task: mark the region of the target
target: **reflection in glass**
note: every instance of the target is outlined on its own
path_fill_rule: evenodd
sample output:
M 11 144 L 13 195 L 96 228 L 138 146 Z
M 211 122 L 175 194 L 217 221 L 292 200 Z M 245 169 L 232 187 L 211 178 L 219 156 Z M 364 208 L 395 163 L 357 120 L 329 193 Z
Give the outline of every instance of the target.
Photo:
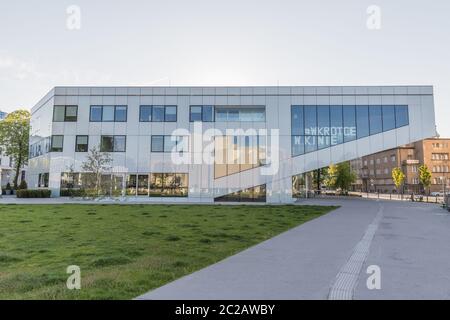
M 396 127 L 398 128 L 409 125 L 409 117 L 408 106 L 404 105 L 400 105 L 395 107 L 396 111 Z
M 304 109 L 305 129 L 305 135 L 310 135 L 308 136 L 317 135 L 317 107 L 315 106 L 305 106 Z
M 143 195 L 148 196 L 149 194 L 149 176 L 147 175 L 138 175 L 138 185 L 137 194 L 139 195 Z
M 126 195 L 131 196 L 136 196 L 137 194 L 137 175 L 133 175 L 135 174 L 131 175 L 127 175 L 126 190 Z
M 166 106 L 165 109 L 165 116 L 164 121 L 167 122 L 176 122 L 177 120 L 177 107 L 175 106 Z
M 151 122 L 152 120 L 152 106 L 140 106 L 140 122 Z
M 155 122 L 164 122 L 165 116 L 165 107 L 163 106 L 153 106 L 152 111 L 152 121 Z
M 344 142 L 348 142 L 352 141 L 356 139 L 356 117 L 355 106 L 343 106 L 343 126 Z
M 190 122 L 198 122 L 202 121 L 202 106 L 191 106 L 190 109 Z
M 65 106 L 54 106 L 53 119 L 54 122 L 64 122 L 65 120 Z
M 305 149 L 304 136 L 293 136 L 292 139 L 292 150 L 293 156 L 297 156 L 301 155 L 305 153 Z
M 65 113 L 65 117 L 64 121 L 69 122 L 77 122 L 77 117 L 78 107 L 76 106 L 66 106 Z
M 383 121 L 382 119 L 383 125 L 383 131 L 388 131 L 394 129 L 395 129 L 396 125 L 395 118 L 395 106 L 391 105 L 387 105 L 382 107 L 382 111 Z
M 262 203 L 266 202 L 266 185 L 258 186 L 231 193 L 227 195 L 215 198 L 214 202 L 262 202 Z
M 127 106 L 116 106 L 115 109 L 115 121 L 118 122 L 126 122 L 127 120 Z
M 317 118 L 318 124 L 317 135 L 322 136 L 329 136 L 330 134 L 330 107 L 328 106 L 318 106 L 317 109 Z
M 152 136 L 151 147 L 151 151 L 154 152 L 164 152 L 164 136 Z
M 102 119 L 103 122 L 113 122 L 115 117 L 115 107 L 113 106 L 103 106 Z
M 303 106 L 292 106 L 292 117 L 291 115 L 292 121 L 292 135 L 296 135 L 295 136 L 304 134 L 304 123 Z
M 369 136 L 370 132 L 369 131 L 369 107 L 367 106 L 356 106 L 356 111 L 357 139 Z
M 382 132 L 383 131 L 382 118 L 382 107 L 380 106 L 370 106 L 369 109 L 370 132 L 371 135 L 377 134 Z
M 342 106 L 331 106 L 330 109 L 330 123 L 331 145 L 335 145 L 342 144 L 343 142 L 343 121 Z
M 102 107 L 100 106 L 91 106 L 90 113 L 90 121 L 93 122 L 101 122 L 102 120 Z
M 114 152 L 125 152 L 126 150 L 126 136 L 114 136 Z
M 150 197 L 188 197 L 188 174 L 172 173 L 152 173 L 150 181 Z
M 114 150 L 114 137 L 112 136 L 102 136 L 101 139 L 101 149 L 100 147 L 101 152 L 113 152 Z

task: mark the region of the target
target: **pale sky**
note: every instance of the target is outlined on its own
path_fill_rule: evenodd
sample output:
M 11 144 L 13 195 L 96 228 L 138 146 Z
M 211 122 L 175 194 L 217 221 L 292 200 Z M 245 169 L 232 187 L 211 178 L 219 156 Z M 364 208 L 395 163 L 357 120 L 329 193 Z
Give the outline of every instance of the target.
M 136 0 L 118 1 L 96 0 L 43 0 L 39 1 L 19 0 L 0 0 L 0 110 L 9 111 L 19 108 L 29 109 L 54 86 L 73 85 L 174 85 L 203 86 L 230 85 L 434 85 L 438 131 L 442 136 L 450 137 L 450 1 L 446 0 L 344 0 L 297 0 L 293 1 L 237 0 Z M 367 7 L 377 5 L 381 10 L 381 30 L 370 30 L 367 26 Z M 81 11 L 81 30 L 67 29 L 67 7 L 77 5 Z

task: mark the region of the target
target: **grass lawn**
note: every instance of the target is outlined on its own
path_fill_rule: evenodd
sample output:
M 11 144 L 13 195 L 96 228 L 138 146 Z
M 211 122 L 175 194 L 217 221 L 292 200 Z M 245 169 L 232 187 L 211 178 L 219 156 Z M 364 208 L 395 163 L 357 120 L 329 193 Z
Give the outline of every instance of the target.
M 335 207 L 301 206 L 203 206 L 157 205 L 0 205 L 0 299 L 130 299 L 209 265 L 335 209 Z M 67 277 L 66 270 L 69 265 L 76 265 L 81 267 L 82 289 L 78 291 L 71 291 L 66 288 Z

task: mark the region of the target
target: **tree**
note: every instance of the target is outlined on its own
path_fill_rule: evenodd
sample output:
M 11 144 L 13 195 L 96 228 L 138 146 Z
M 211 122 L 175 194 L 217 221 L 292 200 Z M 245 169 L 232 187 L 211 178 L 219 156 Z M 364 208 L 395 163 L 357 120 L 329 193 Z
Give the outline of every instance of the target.
M 28 163 L 29 136 L 30 128 L 30 120 L 31 116 L 29 112 L 25 110 L 19 110 L 9 114 L 3 121 L 0 121 L 0 145 L 2 145 L 5 151 L 5 155 L 10 156 L 14 163 L 15 168 L 14 185 L 16 190 L 18 187 L 18 181 L 21 168 Z
M 399 192 L 399 188 L 402 186 L 405 179 L 405 175 L 401 169 L 402 168 L 397 167 L 392 170 L 392 178 L 395 185 L 397 189 L 397 192 Z
M 320 192 L 322 186 L 325 182 L 328 177 L 328 168 L 323 168 L 321 169 L 315 170 L 313 173 L 313 184 L 318 188 L 316 189 Z
M 419 179 L 421 184 L 423 185 L 424 189 L 428 189 L 428 194 L 429 192 L 429 188 L 431 184 L 432 175 L 427 166 L 425 164 L 419 167 Z
M 331 164 L 328 169 L 327 171 L 327 175 L 324 180 L 324 182 L 325 186 L 329 189 L 332 189 L 336 187 L 336 178 L 338 173 L 338 169 L 336 165 L 332 164 Z
M 335 187 L 341 189 L 342 192 L 347 192 L 350 188 L 352 184 L 356 181 L 356 175 L 351 168 L 350 163 L 348 162 L 344 162 L 337 165 L 337 172 L 335 184 Z
M 86 161 L 82 165 L 82 169 L 86 172 L 94 174 L 94 187 L 96 195 L 99 196 L 101 190 L 102 184 L 102 174 L 106 172 L 110 171 L 112 159 L 109 153 L 104 153 L 100 152 L 98 148 L 94 147 L 88 153 Z

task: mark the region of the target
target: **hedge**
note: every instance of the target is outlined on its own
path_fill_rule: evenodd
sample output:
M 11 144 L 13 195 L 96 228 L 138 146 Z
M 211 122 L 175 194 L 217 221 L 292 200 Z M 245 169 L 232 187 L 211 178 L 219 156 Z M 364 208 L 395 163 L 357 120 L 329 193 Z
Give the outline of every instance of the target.
M 36 190 L 17 190 L 16 194 L 17 196 L 17 198 L 50 198 L 51 196 L 51 191 L 47 189 L 38 189 Z
M 61 197 L 84 197 L 88 195 L 88 192 L 84 190 L 80 189 L 61 189 L 60 194 Z

